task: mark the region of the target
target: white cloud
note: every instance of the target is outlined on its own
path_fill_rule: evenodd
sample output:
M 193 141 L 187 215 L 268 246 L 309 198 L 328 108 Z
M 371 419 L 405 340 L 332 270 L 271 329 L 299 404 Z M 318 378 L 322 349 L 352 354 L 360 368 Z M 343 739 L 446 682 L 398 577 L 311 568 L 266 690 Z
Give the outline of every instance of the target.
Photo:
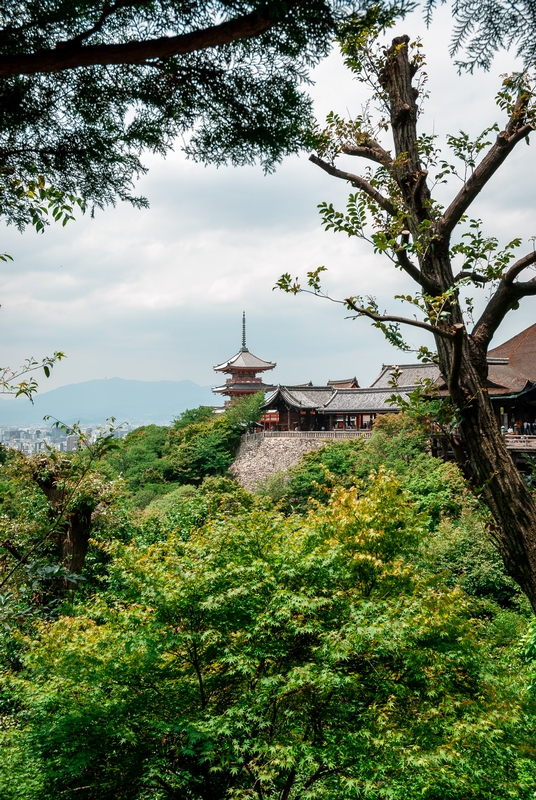
M 324 380 L 356 374 L 364 386 L 374 377 L 382 363 L 402 360 L 364 320 L 346 321 L 343 307 L 304 296 L 293 298 L 271 289 L 282 272 L 300 276 L 322 264 L 329 268 L 324 284 L 335 298 L 353 294 L 376 294 L 382 308 L 407 285 L 403 275 L 357 240 L 322 231 L 316 206 L 323 199 L 343 208 L 349 187 L 323 174 L 304 157 L 287 159 L 274 176 L 263 176 L 259 168 L 217 169 L 187 162 L 180 153 L 171 153 L 167 159 L 146 158 L 151 169 L 138 188 L 152 202 L 150 211 L 138 211 L 124 205 L 69 224 L 65 229 L 50 227 L 43 236 L 6 229 L 2 246 L 16 258 L 15 265 L 1 265 L 0 351 L 2 363 L 16 363 L 28 355 L 41 356 L 55 349 L 67 350 L 70 359 L 58 366 L 44 388 L 96 377 L 163 379 L 189 378 L 205 385 L 216 379 L 210 367 L 233 354 L 239 345 L 241 311 L 247 309 L 250 347 L 261 356 L 278 362 L 276 381 Z M 421 125 L 442 137 L 461 128 L 473 134 L 500 117 L 493 101 L 502 73 L 512 68 L 512 58 L 502 55 L 490 73 L 458 76 L 447 52 L 448 10 L 442 7 L 430 32 L 413 16 L 393 32 L 421 32 L 428 64 L 430 94 Z M 486 230 L 503 239 L 534 235 L 533 152 L 522 144 L 475 205 L 475 214 L 486 219 Z M 329 110 L 357 113 L 367 94 L 345 69 L 335 53 L 317 68 L 314 92 L 319 118 Z M 504 338 L 531 323 L 533 315 L 530 301 L 505 324 Z M 355 160 L 348 159 L 349 168 L 358 170 Z

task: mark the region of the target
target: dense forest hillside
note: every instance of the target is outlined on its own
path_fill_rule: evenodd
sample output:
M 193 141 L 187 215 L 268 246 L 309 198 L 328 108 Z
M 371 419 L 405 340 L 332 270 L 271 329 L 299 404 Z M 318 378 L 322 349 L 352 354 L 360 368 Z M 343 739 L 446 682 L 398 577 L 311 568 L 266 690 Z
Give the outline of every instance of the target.
M 4 800 L 98 800 L 213 800 L 254 797 L 275 800 L 343 800 L 347 798 L 453 800 L 530 799 L 536 790 L 536 632 L 527 600 L 507 575 L 488 535 L 489 517 L 456 468 L 429 455 L 426 433 L 404 415 L 388 415 L 376 424 L 372 439 L 330 443 L 248 493 L 227 475 L 241 435 L 259 415 L 259 399 L 254 397 L 215 417 L 206 408 L 187 411 L 171 427 L 145 426 L 118 442 L 111 435 L 72 454 L 45 453 L 30 459 L 14 451 L 3 451 L 0 473 L 2 587 L 1 591 L 0 796 Z

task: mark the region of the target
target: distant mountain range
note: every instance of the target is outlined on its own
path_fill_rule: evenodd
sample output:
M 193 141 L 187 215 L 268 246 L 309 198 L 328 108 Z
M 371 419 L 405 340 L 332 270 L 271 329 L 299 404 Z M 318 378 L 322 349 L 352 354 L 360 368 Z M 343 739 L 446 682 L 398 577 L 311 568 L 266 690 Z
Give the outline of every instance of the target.
M 176 416 L 188 408 L 195 408 L 201 405 L 218 405 L 220 400 L 212 394 L 210 387 L 204 387 L 188 380 L 178 381 L 143 381 L 112 378 L 66 385 L 36 396 L 33 405 L 26 399 L 0 399 L 0 427 L 23 427 L 43 424 L 43 416 L 49 415 L 68 424 L 79 421 L 82 425 L 103 423 L 107 418 L 115 417 L 118 423 L 127 422 L 135 425 L 152 423 L 167 424 Z

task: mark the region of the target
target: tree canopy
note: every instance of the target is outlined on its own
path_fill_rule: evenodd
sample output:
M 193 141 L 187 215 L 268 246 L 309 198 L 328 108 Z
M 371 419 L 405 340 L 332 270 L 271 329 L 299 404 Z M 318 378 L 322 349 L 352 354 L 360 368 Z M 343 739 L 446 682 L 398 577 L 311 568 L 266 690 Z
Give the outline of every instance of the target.
M 184 2 L 180 0 L 118 0 L 112 3 L 107 0 L 64 0 L 58 3 L 0 3 L 0 213 L 22 225 L 28 220 L 24 209 L 13 203 L 12 180 L 28 182 L 38 173 L 59 190 L 77 193 L 91 204 L 103 205 L 121 198 L 142 206 L 147 201 L 132 196 L 133 179 L 145 170 L 140 159 L 143 150 L 165 154 L 179 138 L 188 156 L 211 164 L 246 164 L 258 159 L 265 169 L 271 169 L 285 155 L 305 147 L 311 130 L 311 102 L 299 85 L 307 81 L 308 70 L 327 54 L 337 26 L 342 17 L 355 12 L 367 19 L 366 3 L 334 3 L 324 0 L 279 2 Z
M 205 163 L 243 165 L 258 161 L 269 171 L 285 156 L 311 146 L 312 116 L 310 99 L 304 89 L 310 69 L 327 54 L 342 23 L 365 29 L 378 20 L 386 24 L 416 6 L 409 0 L 389 0 L 375 4 L 370 0 L 287 0 L 186 3 L 182 0 L 66 0 L 50 3 L 25 2 L 0 4 L 0 214 L 23 227 L 32 217 L 24 203 L 16 202 L 13 182 L 29 184 L 39 175 L 60 191 L 78 195 L 91 205 L 102 206 L 122 198 L 142 207 L 148 201 L 133 194 L 134 180 L 145 171 L 142 160 L 143 151 L 165 154 L 179 141 L 187 156 Z M 534 0 L 512 4 L 506 0 L 462 0 L 453 6 L 454 24 L 452 55 L 464 53 L 466 67 L 489 66 L 495 52 L 502 47 L 514 47 L 528 64 L 535 60 Z M 425 0 L 421 7 L 430 19 L 438 0 Z
M 452 6 L 454 26 L 451 38 L 451 55 L 460 57 L 458 63 L 461 68 L 471 71 L 479 67 L 489 70 L 494 56 L 502 49 L 513 50 L 529 69 L 536 63 L 536 3 L 532 0 L 467 0 L 457 0 Z M 445 4 L 447 0 L 424 0 L 425 14 L 428 22 L 432 19 L 434 9 L 441 4 Z
M 250 494 L 227 477 L 205 477 L 200 486 L 177 486 L 142 509 L 129 507 L 129 484 L 113 473 L 112 462 L 88 462 L 86 451 L 29 458 L 10 449 L 0 465 L 0 796 L 6 800 L 46 800 L 58 797 L 108 800 L 225 800 L 256 797 L 268 800 L 340 800 L 366 796 L 374 800 L 403 800 L 414 795 L 432 800 L 529 800 L 535 789 L 534 663 L 536 639 L 527 600 L 508 577 L 485 531 L 490 516 L 466 488 L 457 467 L 429 456 L 423 434 L 406 415 L 391 415 L 366 442 L 336 442 L 306 456 L 287 477 L 281 498 Z M 76 593 L 67 589 L 60 535 L 90 510 L 91 536 Z M 169 429 L 149 430 L 153 450 L 162 454 Z M 199 437 L 201 422 L 194 420 L 176 431 Z

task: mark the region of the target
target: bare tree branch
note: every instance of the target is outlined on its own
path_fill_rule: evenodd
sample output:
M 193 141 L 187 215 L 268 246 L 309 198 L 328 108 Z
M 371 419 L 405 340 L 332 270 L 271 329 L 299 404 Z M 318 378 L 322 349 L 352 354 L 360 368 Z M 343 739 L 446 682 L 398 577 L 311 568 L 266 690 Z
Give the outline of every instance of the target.
M 410 277 L 423 287 L 428 294 L 434 296 L 440 294 L 440 288 L 434 281 L 424 275 L 418 267 L 411 262 L 407 254 L 405 247 L 401 245 L 395 252 L 399 265 Z M 402 241 L 403 245 L 407 246 L 409 242 L 410 233 L 407 229 L 402 232 Z
M 207 28 L 176 36 L 114 44 L 103 44 L 82 46 L 76 39 L 65 42 L 59 42 L 55 48 L 34 53 L 0 55 L 0 76 L 7 77 L 25 74 L 47 73 L 96 65 L 127 64 L 140 64 L 153 59 L 164 59 L 205 49 L 229 44 L 238 40 L 259 36 L 283 21 L 283 15 L 266 10 L 262 12 L 253 12 Z M 286 6 L 289 10 L 302 4 L 305 0 L 288 0 Z
M 342 152 L 347 155 L 361 157 L 388 166 L 392 165 L 393 160 L 389 152 L 382 148 L 380 144 L 373 140 L 369 145 L 346 145 L 341 148 Z
M 465 332 L 465 328 L 463 324 L 459 323 L 453 326 L 454 330 L 454 340 L 453 356 L 448 382 L 449 393 L 452 395 L 459 385 L 460 372 L 462 361 L 462 356 L 463 340 Z
M 488 277 L 475 272 L 461 270 L 454 278 L 454 283 L 466 278 L 470 279 L 477 283 L 481 283 L 483 284 L 488 282 L 492 279 Z
M 517 276 L 526 268 L 536 263 L 536 251 L 534 251 L 524 256 L 512 265 L 503 277 L 504 281 L 507 283 L 512 283 Z
M 437 294 L 437 288 L 434 283 L 423 276 L 419 268 L 410 261 L 404 248 L 399 248 L 395 252 L 398 262 L 401 268 L 414 280 L 418 283 L 430 294 Z
M 487 348 L 496 331 L 509 311 L 515 309 L 522 298 L 527 296 L 536 295 L 536 278 L 523 282 L 507 282 L 507 275 L 500 282 L 494 294 L 489 301 L 481 316 L 477 322 L 472 333 L 472 338 L 481 346 Z
M 441 237 L 449 237 L 455 227 L 465 212 L 487 183 L 503 163 L 519 141 L 529 135 L 534 129 L 534 125 L 530 123 L 515 127 L 519 120 L 519 113 L 514 112 L 506 129 L 498 134 L 496 142 L 490 149 L 482 161 L 474 170 L 472 174 L 446 210 L 436 227 L 437 234 Z
M 521 299 L 524 297 L 531 296 L 536 294 L 536 277 L 529 281 L 523 282 L 517 282 L 513 284 L 513 288 L 516 294 L 517 299 Z
M 358 314 L 365 316 L 377 322 L 393 322 L 423 329 L 433 334 L 450 340 L 454 339 L 455 334 L 447 330 L 436 327 L 424 322 L 414 319 L 391 315 L 385 315 L 377 314 L 362 306 L 356 306 L 349 297 L 343 301 L 346 306 L 350 308 Z
M 310 155 L 309 160 L 329 174 L 333 176 L 350 182 L 357 188 L 363 191 L 369 196 L 385 211 L 392 216 L 396 217 L 397 213 L 395 206 L 371 185 L 370 183 L 360 176 L 340 170 L 315 155 Z

